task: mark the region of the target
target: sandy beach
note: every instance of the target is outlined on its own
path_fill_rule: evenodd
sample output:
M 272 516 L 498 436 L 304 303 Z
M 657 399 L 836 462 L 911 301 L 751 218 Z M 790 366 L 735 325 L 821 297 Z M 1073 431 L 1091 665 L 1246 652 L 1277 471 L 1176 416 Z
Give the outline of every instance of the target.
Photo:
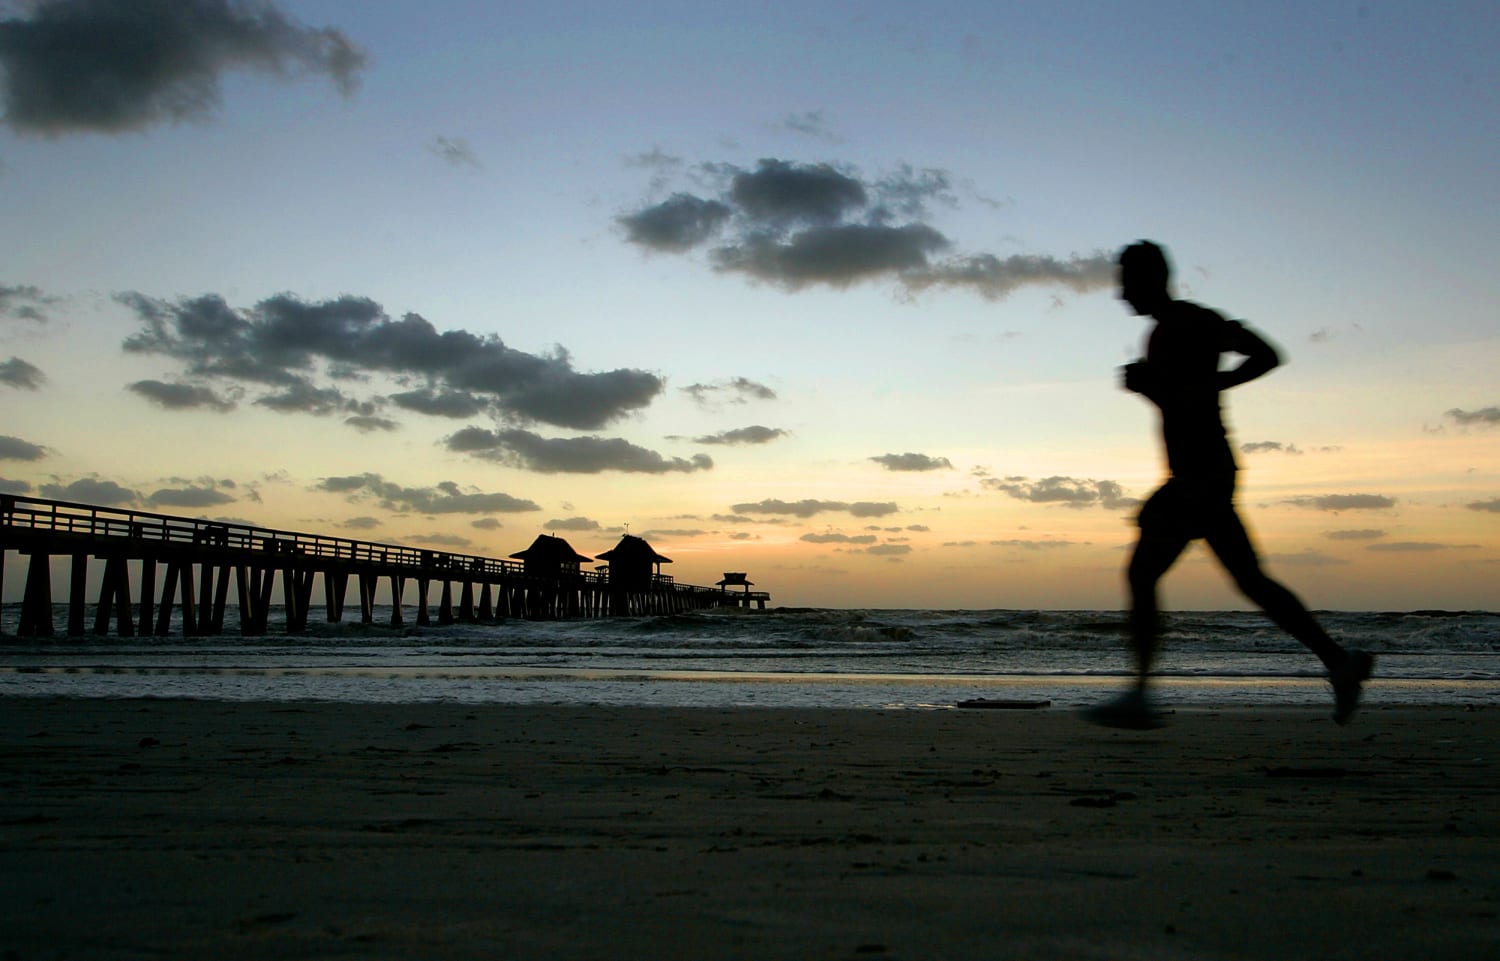
M 1380 707 L 1340 730 L 1319 709 L 1179 710 L 1168 729 L 1142 734 L 1093 729 L 1063 710 L 837 711 L 10 699 L 3 704 L 0 813 L 0 941 L 6 958 L 1243 958 L 1479 958 L 1500 954 L 1500 710 Z

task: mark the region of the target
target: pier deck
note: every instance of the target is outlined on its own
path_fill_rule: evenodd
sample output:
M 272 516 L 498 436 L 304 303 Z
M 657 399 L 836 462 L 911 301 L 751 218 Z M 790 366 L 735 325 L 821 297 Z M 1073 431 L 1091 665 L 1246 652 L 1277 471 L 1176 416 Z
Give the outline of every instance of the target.
M 573 572 L 555 578 L 528 574 L 519 561 L 12 495 L 0 495 L 0 589 L 4 582 L 4 555 L 12 550 L 29 557 L 18 634 L 36 636 L 53 634 L 52 557 L 71 557 L 67 596 L 67 634 L 80 635 L 86 632 L 90 559 L 103 561 L 91 631 L 167 635 L 175 610 L 186 636 L 222 633 L 227 605 L 237 603 L 241 634 L 266 634 L 279 578 L 285 631 L 293 634 L 305 630 L 318 583 L 326 620 L 341 622 L 351 580 L 356 584 L 361 622 L 373 623 L 376 592 L 385 583 L 391 595 L 391 625 L 403 626 L 406 584 L 415 583 L 415 621 L 420 627 L 434 622 L 428 603 L 432 586 L 440 586 L 436 623 L 668 614 L 722 607 L 765 607 L 770 594 L 677 584 L 672 577 L 656 574 L 648 584 L 628 590 L 612 585 L 607 571 Z

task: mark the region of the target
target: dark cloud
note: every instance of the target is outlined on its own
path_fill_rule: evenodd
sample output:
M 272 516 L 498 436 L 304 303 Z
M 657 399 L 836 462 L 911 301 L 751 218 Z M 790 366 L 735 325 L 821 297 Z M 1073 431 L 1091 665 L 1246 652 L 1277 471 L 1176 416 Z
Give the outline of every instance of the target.
M 897 544 L 887 543 L 873 546 L 864 549 L 863 553 L 875 556 L 885 556 L 894 559 L 910 554 L 913 550 L 911 546 L 904 544 Z
M 1325 537 L 1331 540 L 1352 541 L 1376 540 L 1387 536 L 1387 531 L 1376 529 L 1353 529 L 1349 530 L 1339 530 L 1325 532 Z
M 1472 502 L 1466 505 L 1468 509 L 1478 511 L 1500 513 L 1500 497 L 1487 501 Z
M 269 2 L 241 0 L 40 0 L 28 6 L 28 17 L 0 21 L 0 57 L 6 122 L 18 132 L 55 136 L 77 132 L 114 133 L 144 129 L 155 124 L 207 117 L 219 104 L 221 75 L 234 70 L 252 70 L 277 76 L 324 75 L 345 95 L 352 94 L 367 56 L 337 29 L 304 27 Z
M 875 544 L 878 539 L 875 535 L 868 534 L 862 535 L 851 535 L 833 532 L 825 533 L 805 533 L 798 539 L 804 542 L 819 544 L 847 544 L 868 545 Z
M 1475 549 L 1480 546 L 1476 544 L 1457 545 L 1431 542 L 1409 542 L 1394 542 L 1371 544 L 1365 549 L 1370 551 L 1404 553 L 1421 553 L 1441 551 L 1456 549 Z
M 447 416 L 466 405 L 480 404 L 496 417 L 580 429 L 595 429 L 649 404 L 665 387 L 661 378 L 646 371 L 625 369 L 587 374 L 574 370 L 566 351 L 540 357 L 510 348 L 494 335 L 477 335 L 461 330 L 439 331 L 416 313 L 392 320 L 370 299 L 348 296 L 313 304 L 285 294 L 269 298 L 246 310 L 235 310 L 215 295 L 169 302 L 130 292 L 116 298 L 136 314 L 142 329 L 124 341 L 126 351 L 167 356 L 181 363 L 186 377 L 262 385 L 272 389 L 254 402 L 284 412 L 372 414 L 372 401 L 356 402 L 339 389 L 317 384 L 318 374 L 348 380 L 353 370 L 426 380 L 427 387 L 395 395 L 390 399 L 410 409 Z
M 114 482 L 91 477 L 80 479 L 66 485 L 58 483 L 42 484 L 39 489 L 42 496 L 52 499 L 107 506 L 127 505 L 139 503 L 141 499 L 138 492 L 124 487 Z
M 953 208 L 959 204 L 946 171 L 901 166 L 889 175 L 867 183 L 855 171 L 826 164 L 805 164 L 765 158 L 751 171 L 728 165 L 705 165 L 699 170 L 718 177 L 722 186 L 716 199 L 678 192 L 667 200 L 618 217 L 630 242 L 655 250 L 682 253 L 705 245 L 724 232 L 725 242 L 709 251 L 709 262 L 720 271 L 738 273 L 793 290 L 816 284 L 840 288 L 871 279 L 892 278 L 909 294 L 937 287 L 963 287 L 995 300 L 1024 286 L 1063 286 L 1082 293 L 1114 284 L 1114 257 L 1103 252 L 1066 259 L 1034 255 L 956 254 L 939 259 L 953 244 L 927 220 L 935 202 Z
M 543 525 L 545 530 L 576 532 L 587 532 L 600 530 L 601 526 L 597 521 L 586 517 L 579 516 L 570 518 L 550 520 Z
M 679 193 L 658 204 L 617 218 L 630 242 L 655 250 L 673 253 L 682 253 L 710 239 L 732 215 L 732 211 L 726 204 Z
M 26 481 L 0 477 L 0 494 L 28 495 L 32 489 L 32 485 Z
M 429 488 L 406 487 L 387 481 L 379 474 L 368 473 L 361 475 L 323 478 L 313 489 L 349 496 L 351 500 L 374 499 L 384 509 L 402 513 L 409 512 L 432 514 L 519 513 L 542 510 L 535 502 L 498 492 L 490 493 L 463 490 L 454 482 L 446 481 Z
M 734 504 L 730 509 L 741 515 L 758 514 L 788 515 L 806 519 L 823 512 L 846 512 L 856 517 L 881 517 L 896 513 L 900 510 L 894 502 L 849 502 L 806 499 L 795 502 L 788 502 L 777 499 L 768 499 L 755 503 Z
M 430 534 L 411 535 L 408 539 L 413 542 L 422 545 L 443 548 L 467 548 L 472 546 L 472 541 L 464 536 L 445 533 L 430 533 Z
M 694 384 L 680 389 L 690 396 L 701 406 L 712 407 L 722 403 L 744 404 L 754 400 L 773 400 L 778 397 L 773 389 L 744 377 L 737 377 L 730 381 L 713 384 Z
M 0 383 L 14 388 L 38 391 L 46 381 L 44 373 L 37 367 L 18 357 L 13 356 L 8 360 L 0 364 Z
M 1120 510 L 1138 506 L 1140 500 L 1124 496 L 1123 489 L 1117 482 L 1054 476 L 1033 482 L 1023 477 L 987 478 L 981 481 L 982 486 L 1008 494 L 1017 499 L 1034 503 L 1055 504 L 1080 509 L 1096 505 L 1111 510 Z
M 781 429 L 774 429 L 759 425 L 752 425 L 747 427 L 730 430 L 711 435 L 705 435 L 694 438 L 694 442 L 709 445 L 732 445 L 765 444 L 785 436 L 787 432 Z
M 1465 410 L 1454 408 L 1446 411 L 1445 415 L 1460 425 L 1473 425 L 1492 426 L 1500 424 L 1500 407 L 1492 406 L 1474 410 Z
M 713 467 L 713 460 L 704 454 L 694 455 L 691 459 L 669 458 L 621 439 L 592 436 L 568 438 L 545 438 L 532 432 L 516 428 L 493 431 L 470 426 L 450 436 L 446 443 L 449 450 L 469 453 L 510 466 L 542 473 L 577 473 L 590 474 L 608 471 L 655 474 L 707 470 Z
M 1292 455 L 1299 455 L 1304 453 L 1293 444 L 1285 444 L 1273 441 L 1243 443 L 1240 447 L 1241 452 L 1249 454 L 1269 452 L 1277 452 Z
M 166 409 L 172 410 L 207 409 L 222 412 L 233 410 L 236 405 L 234 400 L 221 396 L 206 386 L 177 383 L 168 383 L 157 380 L 142 380 L 127 385 L 127 389 Z
M 891 471 L 902 472 L 922 472 L 951 469 L 953 466 L 947 457 L 935 457 L 919 453 L 908 452 L 900 454 L 893 453 L 870 457 L 870 460 L 879 464 Z
M 948 240 L 936 230 L 923 224 L 892 226 L 877 224 L 845 224 L 812 226 L 783 240 L 766 235 L 749 237 L 742 244 L 719 247 L 711 255 L 717 270 L 741 273 L 794 290 L 814 283 L 844 288 L 859 281 L 886 274 L 914 275 L 928 270 L 928 256 L 949 246 Z
M 488 517 L 475 520 L 469 523 L 471 527 L 482 530 L 494 530 L 502 528 L 503 524 L 497 519 Z
M 467 141 L 461 138 L 451 138 L 443 136 L 437 136 L 429 143 L 428 148 L 434 155 L 453 166 L 481 169 L 483 166 Z
M 1059 540 L 1041 540 L 1007 539 L 991 541 L 990 546 L 1016 548 L 1031 551 L 1036 551 L 1077 546 L 1076 542 Z
M 0 284 L 0 317 L 8 317 L 40 323 L 44 323 L 48 319 L 46 309 L 59 302 L 59 298 L 47 296 L 38 287 L 31 285 L 8 286 Z M 0 23 L 1 31 L 4 23 Z
M 35 461 L 47 457 L 47 448 L 40 445 L 34 444 L 13 436 L 0 435 L 0 459 L 27 461 Z
M 1287 499 L 1285 503 L 1304 508 L 1334 512 L 1349 510 L 1376 510 L 1391 509 L 1396 506 L 1396 500 L 1383 495 L 1367 494 L 1335 494 L 1333 495 L 1309 496 Z
M 235 502 L 235 497 L 215 487 L 161 488 L 146 498 L 151 507 L 200 508 Z
M 437 391 L 430 388 L 423 388 L 389 395 L 388 399 L 399 407 L 426 415 L 459 419 L 472 417 L 487 409 L 485 399 L 466 391 L 450 390 Z
M 346 529 L 355 530 L 370 530 L 382 526 L 382 522 L 374 517 L 365 515 L 350 518 L 346 520 L 338 526 Z
M 343 423 L 363 433 L 371 433 L 376 431 L 393 432 L 399 429 L 399 424 L 390 419 L 373 415 L 361 415 L 349 416 Z

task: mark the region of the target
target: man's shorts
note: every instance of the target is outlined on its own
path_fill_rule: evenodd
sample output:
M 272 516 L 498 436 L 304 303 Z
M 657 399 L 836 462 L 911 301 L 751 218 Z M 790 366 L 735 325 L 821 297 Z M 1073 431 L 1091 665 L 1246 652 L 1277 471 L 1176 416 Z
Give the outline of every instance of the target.
M 1207 537 L 1217 530 L 1227 530 L 1240 525 L 1234 506 L 1235 477 L 1232 473 L 1227 479 L 1171 478 L 1148 499 L 1137 516 L 1137 523 L 1143 532 L 1182 537 L 1189 540 Z

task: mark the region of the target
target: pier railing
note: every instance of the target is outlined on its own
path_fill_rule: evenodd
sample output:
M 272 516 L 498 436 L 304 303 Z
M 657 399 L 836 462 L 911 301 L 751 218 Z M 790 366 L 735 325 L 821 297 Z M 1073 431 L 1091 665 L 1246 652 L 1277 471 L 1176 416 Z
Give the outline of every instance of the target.
M 612 587 L 607 571 L 562 571 L 551 577 L 531 573 L 517 560 L 273 529 L 243 524 L 12 495 L 0 495 L 0 585 L 3 589 L 5 549 L 30 556 L 19 634 L 52 633 L 50 558 L 72 556 L 68 633 L 82 633 L 89 557 L 106 561 L 93 630 L 105 633 L 112 618 L 120 633 L 165 633 L 175 604 L 179 608 L 185 634 L 221 631 L 232 576 L 236 584 L 242 633 L 264 633 L 271 604 L 273 581 L 281 575 L 287 631 L 305 629 L 314 576 L 322 579 L 329 622 L 341 621 L 349 576 L 358 578 L 362 621 L 370 623 L 378 581 L 388 579 L 392 601 L 392 625 L 404 624 L 403 597 L 406 581 L 417 582 L 417 624 L 429 624 L 428 589 L 435 581 L 442 586 L 438 623 L 520 617 L 533 619 L 667 613 L 727 606 L 764 608 L 769 595 L 678 584 L 669 576 L 655 574 L 647 588 L 627 591 Z M 139 571 L 139 601 L 133 611 L 127 561 Z M 166 564 L 160 600 L 155 595 L 157 564 Z M 454 582 L 461 586 L 457 602 L 451 596 Z

